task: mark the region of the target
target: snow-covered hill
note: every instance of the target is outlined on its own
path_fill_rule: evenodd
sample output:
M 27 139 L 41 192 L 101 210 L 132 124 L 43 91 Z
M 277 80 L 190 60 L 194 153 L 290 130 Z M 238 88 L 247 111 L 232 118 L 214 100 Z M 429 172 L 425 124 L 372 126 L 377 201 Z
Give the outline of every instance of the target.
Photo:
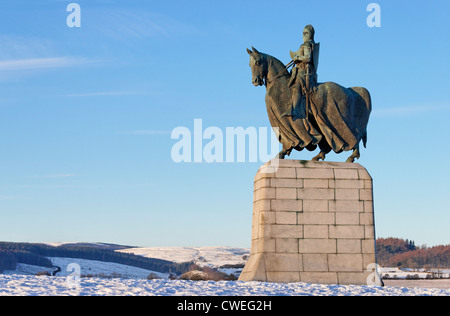
M 206 266 L 218 270 L 227 274 L 233 274 L 238 278 L 250 254 L 250 249 L 243 248 L 221 247 L 151 247 L 149 248 L 130 248 L 121 250 L 117 250 L 121 252 L 144 256 L 144 257 L 161 259 L 179 263 L 186 262 L 194 262 L 200 266 Z
M 129 249 L 118 250 L 119 252 L 130 253 L 150 258 L 154 258 L 166 260 L 179 263 L 192 261 L 201 266 L 207 266 L 216 268 L 231 265 L 245 265 L 246 262 L 250 254 L 250 249 L 243 248 L 221 247 L 151 247 L 149 248 L 127 248 Z

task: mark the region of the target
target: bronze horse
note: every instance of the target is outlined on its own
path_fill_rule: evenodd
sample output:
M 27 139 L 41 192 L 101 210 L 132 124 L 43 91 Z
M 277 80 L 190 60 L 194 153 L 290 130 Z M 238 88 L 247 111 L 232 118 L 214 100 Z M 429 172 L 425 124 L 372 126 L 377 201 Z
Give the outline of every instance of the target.
M 353 150 L 352 154 L 346 161 L 351 163 L 360 158 L 360 152 L 359 145 L 362 139 L 365 148 L 367 141 L 367 126 L 372 107 L 370 94 L 367 89 L 360 87 L 345 88 L 333 82 L 319 83 L 315 92 L 311 93 L 308 114 L 306 118 L 300 118 L 287 114 L 291 106 L 291 91 L 288 84 L 291 75 L 281 61 L 267 54 L 261 53 L 252 47 L 253 51 L 246 49 L 250 56 L 250 65 L 252 72 L 252 83 L 256 86 L 266 85 L 266 93 L 265 102 L 271 126 L 278 132 L 278 138 L 283 147 L 278 157 L 284 159 L 286 155 L 290 155 L 293 149 L 300 151 L 305 148 L 310 151 L 314 151 L 318 146 L 321 152 L 311 160 L 316 161 L 325 160 L 325 155 L 332 151 L 338 153 Z

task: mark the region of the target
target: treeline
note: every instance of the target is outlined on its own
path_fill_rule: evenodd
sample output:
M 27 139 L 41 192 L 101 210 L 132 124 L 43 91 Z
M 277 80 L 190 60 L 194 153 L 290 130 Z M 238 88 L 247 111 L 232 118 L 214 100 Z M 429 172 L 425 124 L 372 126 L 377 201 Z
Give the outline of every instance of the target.
M 379 238 L 376 243 L 378 264 L 382 266 L 401 267 L 417 269 L 418 268 L 439 269 L 446 268 L 450 268 L 450 245 L 443 245 L 431 247 L 421 246 L 423 247 L 417 247 L 413 241 L 396 238 Z
M 119 252 L 109 249 L 105 249 L 93 246 L 72 244 L 55 247 L 49 245 L 41 244 L 22 243 L 0 242 L 0 274 L 5 270 L 14 270 L 17 263 L 22 263 L 36 265 L 46 267 L 52 267 L 51 261 L 47 257 L 55 257 L 74 258 L 122 264 L 163 273 L 182 274 L 188 271 L 193 262 L 180 263 L 176 263 L 160 259 L 148 258 L 132 254 Z
M 30 252 L 13 250 L 14 251 L 4 251 L 0 250 L 0 273 L 3 273 L 4 270 L 15 270 L 18 263 L 22 263 L 27 264 L 34 265 L 51 268 L 53 263 L 48 259 L 44 257 Z

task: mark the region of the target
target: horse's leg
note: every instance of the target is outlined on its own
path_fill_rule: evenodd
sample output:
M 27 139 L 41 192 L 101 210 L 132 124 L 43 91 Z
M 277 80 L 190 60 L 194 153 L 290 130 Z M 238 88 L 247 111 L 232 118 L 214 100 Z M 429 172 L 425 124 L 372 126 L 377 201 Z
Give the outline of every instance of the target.
M 285 159 L 285 157 L 287 154 L 286 150 L 283 149 L 278 155 L 278 159 Z
M 289 156 L 290 156 L 291 153 L 294 148 L 292 147 L 288 148 L 283 145 L 283 150 L 278 154 L 278 158 L 281 159 L 285 159 L 286 155 Z
M 325 159 L 326 153 L 324 151 L 320 151 L 320 153 L 313 158 L 312 157 L 312 161 L 326 160 Z
M 328 154 L 332 149 L 327 142 L 324 137 L 323 137 L 319 144 L 320 152 L 320 153 L 311 160 L 314 161 L 325 160 L 326 154 Z
M 356 160 L 354 159 L 358 159 L 360 158 L 360 154 L 359 145 L 357 145 L 353 152 L 353 154 L 348 158 L 346 162 L 348 163 L 352 163 Z

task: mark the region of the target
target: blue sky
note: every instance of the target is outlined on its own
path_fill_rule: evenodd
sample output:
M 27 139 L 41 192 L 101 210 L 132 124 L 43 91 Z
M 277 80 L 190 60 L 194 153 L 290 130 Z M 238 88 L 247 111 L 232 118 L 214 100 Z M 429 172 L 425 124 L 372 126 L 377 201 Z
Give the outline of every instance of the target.
M 194 119 L 202 119 L 204 127 L 269 127 L 264 101 L 265 89 L 253 87 L 246 48 L 253 46 L 288 63 L 290 50 L 297 50 L 301 42 L 301 31 L 306 24 L 314 24 L 317 42 L 321 42 L 319 81 L 333 81 L 345 86 L 364 86 L 371 92 L 374 109 L 369 124 L 368 145 L 359 161 L 374 178 L 376 228 L 378 237 L 393 236 L 415 240 L 417 244 L 448 244 L 450 240 L 450 216 L 448 200 L 450 184 L 448 121 L 450 110 L 449 84 L 450 80 L 450 24 L 447 17 L 450 7 L 448 0 L 422 1 L 378 1 L 381 8 L 381 28 L 369 28 L 366 23 L 368 1 L 194 1 L 104 0 L 76 1 L 81 7 L 81 28 L 69 28 L 66 24 L 68 0 L 15 0 L 0 3 L 0 188 L 0 240 L 37 242 L 48 241 L 95 241 L 145 246 L 229 246 L 250 247 L 253 179 L 261 163 L 175 164 L 171 158 L 171 148 L 177 142 L 170 138 L 171 131 L 178 126 L 193 128 Z M 293 153 L 292 159 L 309 159 L 317 153 Z M 345 161 L 348 154 L 330 155 L 327 160 Z

